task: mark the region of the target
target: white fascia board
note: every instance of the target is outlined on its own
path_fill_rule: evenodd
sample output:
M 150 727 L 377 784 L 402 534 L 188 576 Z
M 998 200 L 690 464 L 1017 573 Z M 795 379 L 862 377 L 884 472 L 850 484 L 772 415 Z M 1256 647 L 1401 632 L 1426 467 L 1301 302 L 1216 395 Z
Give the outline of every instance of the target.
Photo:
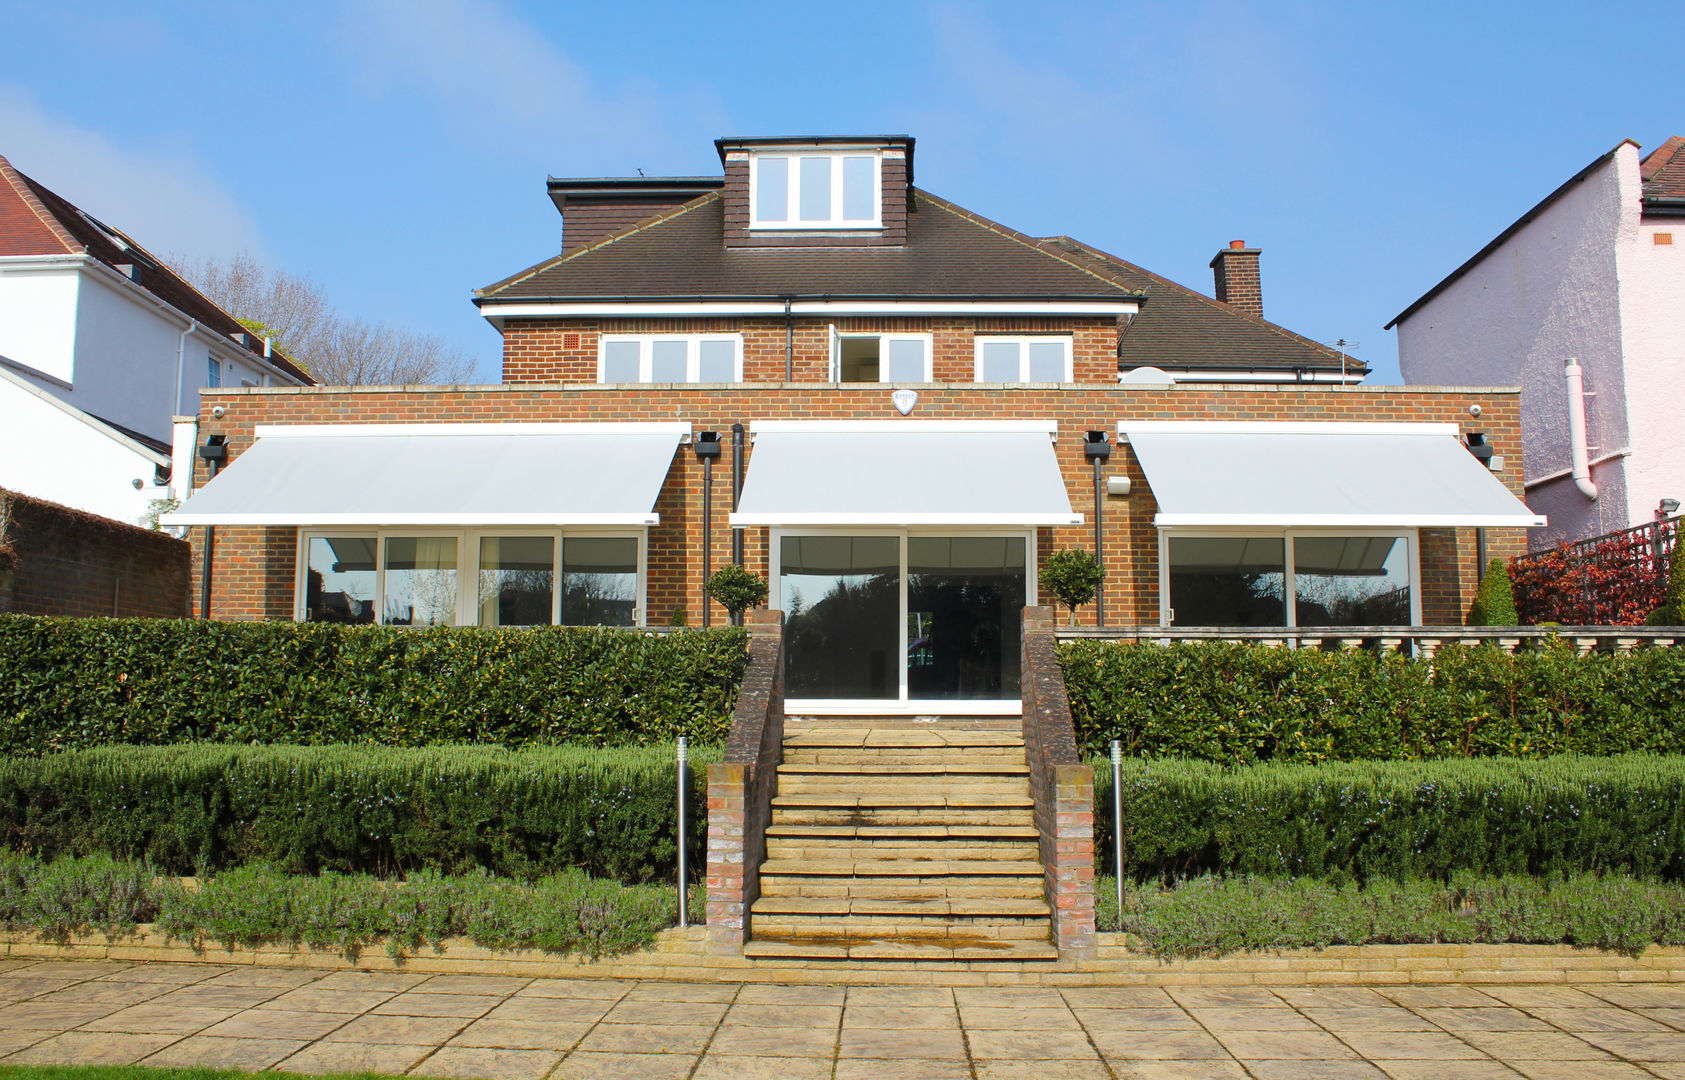
M 1399 528 L 1542 527 L 1548 523 L 1543 515 L 1433 515 L 1389 514 L 1367 515 L 1195 514 L 1157 514 L 1153 522 L 1160 528 L 1230 526 L 1276 528 L 1333 528 L 1350 527 Z
M 1121 421 L 1117 425 L 1120 439 L 1127 441 L 1130 430 L 1145 435 L 1171 434 L 1232 435 L 1370 435 L 1460 436 L 1460 425 L 1455 422 L 1324 422 L 1218 421 Z
M 660 524 L 659 515 L 654 513 L 589 514 L 525 513 L 456 513 L 383 515 L 378 513 L 321 514 L 317 513 L 271 514 L 196 514 L 177 511 L 159 518 L 162 524 L 192 526 L 206 525 L 229 526 L 341 526 L 377 528 L 440 526 L 652 526 Z
M 1368 376 L 1361 374 L 1341 374 L 1334 372 L 1310 372 L 1302 376 L 1294 372 L 1228 370 L 1216 369 L 1192 370 L 1164 368 L 1165 373 L 1178 382 L 1261 383 L 1315 383 L 1356 384 L 1361 382 Z M 1151 388 L 1154 384 L 1125 384 Z M 1124 373 L 1120 373 L 1120 381 Z
M 971 300 L 959 301 L 925 300 L 798 300 L 790 303 L 790 315 L 937 315 L 970 314 L 1056 316 L 1113 316 L 1137 314 L 1138 301 L 1062 300 Z M 493 321 L 509 317 L 538 317 L 561 318 L 583 317 L 720 316 L 784 315 L 787 311 L 782 301 L 734 300 L 726 301 L 665 301 L 489 302 L 481 304 L 481 316 Z
M 1057 422 L 1033 420 L 1001 421 L 946 420 L 860 421 L 828 420 L 796 420 L 766 421 L 752 420 L 749 426 L 751 432 L 757 434 L 995 434 L 1035 434 L 1055 436 L 1058 430 Z
M 38 387 L 1 366 L 0 377 L 84 424 L 98 433 L 152 462 L 158 467 L 171 465 L 170 456 L 132 438 L 93 416 Z
M 948 527 L 989 526 L 1017 526 L 1021 527 L 1079 525 L 1085 520 L 1082 514 L 962 513 L 790 513 L 772 512 L 768 513 L 733 513 L 729 515 L 729 526 L 834 527 L 844 528 L 859 527 L 941 526 Z
M 543 436 L 584 435 L 667 436 L 682 440 L 691 433 L 691 425 L 683 422 L 588 422 L 568 423 L 519 422 L 515 423 L 430 423 L 257 425 L 254 429 L 255 438 L 322 437 L 489 436 Z

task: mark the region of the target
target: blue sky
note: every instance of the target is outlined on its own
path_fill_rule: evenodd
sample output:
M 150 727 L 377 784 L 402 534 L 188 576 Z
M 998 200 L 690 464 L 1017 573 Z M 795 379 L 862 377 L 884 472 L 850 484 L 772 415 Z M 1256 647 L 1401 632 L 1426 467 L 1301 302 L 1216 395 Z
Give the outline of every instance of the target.
M 468 301 L 472 290 L 555 253 L 561 223 L 544 192 L 545 176 L 717 173 L 717 135 L 897 132 L 917 136 L 919 184 L 1026 233 L 1073 235 L 1206 292 L 1211 255 L 1233 238 L 1262 248 L 1266 315 L 1317 340 L 1353 339 L 1381 382 L 1398 381 L 1391 317 L 1558 184 L 1627 136 L 1650 148 L 1685 128 L 1676 52 L 1685 17 L 1677 4 L 934 3 L 577 4 L 452 1 L 243 4 L 181 2 L 55 4 L 0 0 L 0 155 L 154 249 L 205 257 L 246 249 L 269 263 L 317 278 L 346 312 L 437 332 L 479 356 L 481 379 L 496 381 L 500 341 Z

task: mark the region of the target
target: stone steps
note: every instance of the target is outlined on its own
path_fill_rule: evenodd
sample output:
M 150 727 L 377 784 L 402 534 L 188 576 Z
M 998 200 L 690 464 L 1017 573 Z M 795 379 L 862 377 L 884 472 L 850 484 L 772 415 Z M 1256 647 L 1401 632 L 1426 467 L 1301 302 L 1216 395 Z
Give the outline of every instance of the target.
M 838 718 L 788 721 L 760 877 L 760 897 L 752 907 L 751 936 L 744 955 L 772 961 L 990 961 L 1043 962 L 1057 958 L 1049 940 L 1051 923 L 1022 737 L 1016 718 L 974 718 L 955 722 L 892 718 Z

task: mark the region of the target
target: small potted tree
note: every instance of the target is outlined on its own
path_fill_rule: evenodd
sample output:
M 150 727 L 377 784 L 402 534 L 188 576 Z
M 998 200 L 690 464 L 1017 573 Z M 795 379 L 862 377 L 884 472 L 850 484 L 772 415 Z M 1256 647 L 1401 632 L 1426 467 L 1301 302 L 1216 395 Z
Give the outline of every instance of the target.
M 1038 581 L 1043 591 L 1069 610 L 1069 625 L 1075 626 L 1075 609 L 1094 600 L 1103 579 L 1103 571 L 1095 555 L 1083 549 L 1065 549 L 1050 555 L 1039 572 Z
M 1478 584 L 1475 598 L 1469 610 L 1466 621 L 1467 626 L 1514 626 L 1519 624 L 1519 617 L 1515 605 L 1507 562 L 1499 558 L 1493 558 L 1490 562 L 1486 572 Z
M 743 612 L 752 607 L 764 603 L 768 595 L 768 585 L 765 579 L 736 564 L 728 564 L 710 576 L 705 585 L 705 593 L 727 609 L 734 625 L 741 624 Z

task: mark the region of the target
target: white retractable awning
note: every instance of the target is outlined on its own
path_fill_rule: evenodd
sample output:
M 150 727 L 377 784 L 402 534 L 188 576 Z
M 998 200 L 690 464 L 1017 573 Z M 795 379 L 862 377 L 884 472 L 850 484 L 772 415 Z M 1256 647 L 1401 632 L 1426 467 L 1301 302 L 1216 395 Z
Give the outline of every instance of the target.
M 685 423 L 472 423 L 464 424 L 311 425 L 257 427 L 255 443 L 173 513 L 160 519 L 166 525 L 654 525 L 660 521 L 653 507 L 676 450 L 691 428 Z
M 1118 435 L 1130 443 L 1158 505 L 1157 526 L 1387 527 L 1530 527 L 1546 525 L 1546 518 L 1531 511 L 1465 448 L 1456 423 L 1289 423 L 1212 421 L 1208 422 L 1120 422 Z
M 730 518 L 732 526 L 915 526 L 919 525 L 1026 526 L 1077 524 L 1084 519 L 1072 511 L 1052 442 L 1058 425 L 1047 422 L 902 421 L 781 421 L 753 423 L 754 444 L 738 509 Z

